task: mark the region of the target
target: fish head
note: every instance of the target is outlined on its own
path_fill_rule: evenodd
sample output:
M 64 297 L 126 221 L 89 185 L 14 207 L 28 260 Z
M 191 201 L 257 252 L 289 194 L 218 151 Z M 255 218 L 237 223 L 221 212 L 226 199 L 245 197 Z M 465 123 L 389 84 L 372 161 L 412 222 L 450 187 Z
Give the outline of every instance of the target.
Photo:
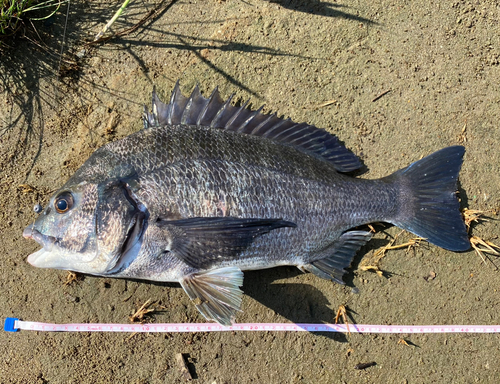
M 135 246 L 142 236 L 142 227 L 145 216 L 134 201 L 125 183 L 118 181 L 108 181 L 99 184 L 82 182 L 76 185 L 66 185 L 55 193 L 51 198 L 47 206 L 34 223 L 26 228 L 23 233 L 23 237 L 33 239 L 41 245 L 42 249 L 30 255 L 27 260 L 34 267 L 70 270 L 77 272 L 100 275 L 105 274 L 114 268 L 125 253 Z

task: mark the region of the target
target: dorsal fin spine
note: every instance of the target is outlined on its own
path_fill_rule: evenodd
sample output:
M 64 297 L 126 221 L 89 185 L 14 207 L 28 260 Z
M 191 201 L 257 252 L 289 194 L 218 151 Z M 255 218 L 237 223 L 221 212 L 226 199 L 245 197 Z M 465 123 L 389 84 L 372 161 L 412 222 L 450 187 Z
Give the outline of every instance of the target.
M 209 98 L 208 97 L 207 102 L 205 106 L 201 112 L 196 122 L 197 125 L 201 125 L 201 124 L 207 113 L 209 108 L 209 106 L 213 101 L 214 99 L 218 99 L 219 97 L 218 87 L 216 87 L 213 91 Z
M 245 132 L 245 128 L 250 124 L 250 122 L 256 118 L 261 115 L 261 111 L 263 110 L 264 106 L 259 107 L 257 110 L 250 114 L 248 118 L 244 121 L 238 129 L 238 132 L 243 133 L 247 133 L 248 135 L 248 132 Z
M 149 115 L 151 125 L 154 126 L 159 123 L 158 122 L 158 106 L 161 102 L 156 92 L 156 88 L 154 85 L 153 89 L 152 100 L 152 113 L 153 114 Z
M 249 134 L 254 135 L 258 135 L 260 134 L 260 130 L 267 124 L 275 117 L 276 117 L 276 113 L 275 113 L 268 115 L 266 119 L 264 120 L 252 130 Z
M 340 172 L 350 172 L 363 166 L 359 159 L 342 145 L 336 136 L 306 123 L 295 123 L 290 118 L 286 119 L 280 118 L 275 114 L 267 115 L 262 113 L 263 106 L 254 111 L 247 109 L 249 100 L 239 107 L 231 106 L 234 94 L 224 101 L 216 88 L 208 98 L 202 97 L 198 84 L 187 98 L 181 92 L 178 80 L 174 87 L 169 104 L 165 104 L 159 99 L 155 89 L 153 89 L 153 102 L 152 113 L 145 112 L 143 116 L 144 128 L 151 128 L 177 124 L 205 126 L 211 128 L 227 130 L 249 135 L 258 136 L 288 145 L 319 158 L 330 163 Z
M 181 119 L 181 124 L 190 124 L 192 110 L 196 102 L 201 96 L 200 90 L 198 85 L 196 85 L 193 90 L 191 94 L 183 111 Z
M 239 131 L 239 127 L 232 127 L 232 126 L 236 120 L 246 108 L 250 101 L 250 99 L 248 99 L 242 106 L 237 109 L 236 113 L 230 118 L 226 124 L 225 123 L 224 129 L 226 129 L 238 132 Z
M 167 123 L 171 125 L 172 123 L 173 125 L 172 118 L 172 117 L 176 103 L 177 95 L 179 92 L 180 84 L 178 79 L 177 81 L 172 92 L 171 98 L 170 100 L 168 112 L 167 117 Z
M 220 126 L 218 124 L 221 119 L 223 114 L 226 110 L 230 104 L 230 103 L 233 98 L 235 94 L 233 92 L 223 105 L 217 113 L 212 122 L 209 127 L 216 128 Z

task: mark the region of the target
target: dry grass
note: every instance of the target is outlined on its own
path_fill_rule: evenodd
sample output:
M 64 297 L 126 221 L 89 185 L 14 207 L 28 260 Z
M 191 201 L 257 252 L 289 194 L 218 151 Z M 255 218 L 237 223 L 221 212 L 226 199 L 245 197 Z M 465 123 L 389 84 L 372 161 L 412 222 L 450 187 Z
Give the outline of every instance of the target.
M 486 265 L 487 263 L 486 259 L 490 261 L 494 265 L 497 270 L 498 268 L 491 258 L 487 255 L 489 254 L 497 256 L 500 256 L 500 247 L 492 242 L 483 240 L 477 236 L 473 236 L 470 238 L 471 244 L 475 251 L 481 258 Z
M 462 212 L 464 219 L 465 224 L 469 233 L 470 233 L 472 223 L 476 223 L 486 222 L 490 219 L 485 215 L 489 214 L 498 215 L 498 209 L 493 209 L 484 211 L 465 208 Z
M 153 301 L 149 298 L 145 303 L 140 306 L 134 314 L 129 317 L 129 320 L 134 323 L 138 322 L 142 324 L 146 322 L 153 313 L 167 309 L 163 305 L 158 305 L 156 301 Z
M 487 264 L 487 260 L 491 262 L 496 269 L 498 268 L 489 255 L 500 256 L 500 247 L 492 242 L 491 241 L 487 241 L 477 236 L 471 236 L 470 233 L 472 224 L 476 222 L 476 224 L 489 221 L 488 214 L 498 215 L 498 209 L 493 209 L 484 211 L 465 208 L 462 212 L 467 229 L 470 236 L 470 242 L 472 247 L 485 264 Z
M 148 316 L 155 311 L 155 308 L 151 308 L 149 307 L 156 303 L 150 299 L 148 299 L 145 303 L 141 305 L 133 315 L 129 317 L 129 320 L 134 323 L 135 322 L 144 323 L 147 319 Z
M 73 283 L 78 281 L 82 277 L 77 273 L 72 271 L 68 271 L 65 281 L 63 285 L 66 286 L 72 285 Z
M 458 143 L 463 145 L 464 144 L 467 142 L 467 123 L 465 123 L 463 128 L 457 139 Z
M 498 269 L 489 255 L 500 256 L 500 247 L 492 242 L 470 234 L 472 225 L 488 221 L 491 219 L 486 215 L 498 215 L 500 209 L 484 210 L 486 211 L 465 208 L 462 212 L 465 224 L 466 225 L 472 247 L 485 264 L 488 260 Z M 406 242 L 401 244 L 395 244 L 399 236 L 405 232 L 404 230 L 400 232 L 385 246 L 373 251 L 370 255 L 364 258 L 359 265 L 359 269 L 363 271 L 372 271 L 376 273 L 380 276 L 384 276 L 384 271 L 380 269 L 379 264 L 380 260 L 386 255 L 387 251 L 397 249 L 406 248 L 407 252 L 419 246 L 422 241 L 426 240 L 422 238 L 413 238 Z M 371 231 L 375 233 L 376 231 L 373 226 L 369 226 Z
M 338 324 L 339 320 L 342 319 L 344 323 L 345 324 L 349 335 L 351 334 L 349 329 L 348 314 L 348 309 L 346 305 L 340 305 L 337 312 L 335 319 L 335 324 Z
M 400 235 L 405 232 L 404 230 L 400 232 L 385 246 L 373 251 L 371 255 L 363 259 L 359 267 L 360 270 L 365 271 L 369 270 L 374 271 L 378 275 L 382 277 L 384 275 L 383 271 L 379 267 L 379 263 L 381 259 L 385 256 L 387 251 L 396 249 L 407 248 L 407 252 L 419 246 L 421 242 L 426 240 L 422 238 L 413 238 L 406 242 L 402 244 L 394 245 Z M 374 231 L 373 226 L 370 230 Z

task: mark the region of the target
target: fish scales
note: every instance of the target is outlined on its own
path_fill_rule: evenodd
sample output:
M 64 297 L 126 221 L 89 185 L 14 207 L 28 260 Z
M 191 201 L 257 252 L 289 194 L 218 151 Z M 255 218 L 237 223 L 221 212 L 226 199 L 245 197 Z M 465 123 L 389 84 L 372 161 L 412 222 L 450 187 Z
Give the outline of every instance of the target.
M 321 162 L 309 161 L 311 157 L 292 148 L 274 145 L 270 142 L 254 140 L 253 136 L 243 136 L 220 130 L 216 131 L 190 126 L 177 126 L 172 129 L 154 128 L 165 132 L 172 140 L 164 147 L 164 151 L 151 151 L 147 148 L 141 152 L 152 152 L 157 158 L 136 155 L 131 162 L 133 167 L 147 174 L 139 177 L 139 200 L 149 207 L 152 217 L 157 216 L 177 218 L 221 216 L 273 218 L 278 217 L 299 224 L 290 242 L 283 242 L 280 230 L 270 234 L 265 239 L 255 243 L 238 258 L 238 264 L 246 270 L 245 259 L 258 257 L 262 261 L 250 260 L 252 266 L 267 263 L 274 265 L 287 264 L 292 257 L 306 264 L 315 256 L 308 254 L 329 243 L 347 229 L 364 223 L 380 220 L 393 210 L 397 192 L 376 181 L 348 178 Z M 229 212 L 224 214 L 217 195 L 221 193 L 228 197 Z M 143 145 L 149 140 L 139 136 L 129 148 Z M 154 135 L 163 135 L 163 132 L 146 131 L 145 138 Z M 124 147 L 119 148 L 124 161 L 128 155 Z M 359 207 L 360 213 L 355 214 L 348 204 Z M 332 180 L 347 179 L 337 186 Z M 373 193 L 381 197 L 375 201 L 371 198 Z M 163 164 L 150 170 L 150 164 Z M 359 198 L 355 201 L 351 198 L 351 194 Z M 308 241 L 311 231 L 315 236 Z M 181 155 L 167 153 L 180 151 Z M 297 183 L 301 185 L 301 189 L 296 189 Z M 254 252 L 257 246 L 261 252 Z M 207 143 L 202 148 L 199 143 Z M 197 160 L 193 159 L 217 159 L 213 160 Z M 325 199 L 326 195 L 334 198 Z M 184 140 L 192 135 L 192 139 Z
M 99 148 L 53 196 L 35 223 L 25 229 L 23 236 L 37 240 L 44 248 L 27 258 L 30 263 L 39 267 L 66 269 L 97 275 L 158 281 L 178 281 L 204 317 L 222 324 L 230 324 L 241 305 L 243 271 L 285 265 L 294 265 L 317 276 L 342 283 L 342 277 L 357 252 L 371 237 L 370 232 L 352 229 L 371 222 L 385 221 L 411 231 L 444 248 L 462 252 L 470 247 L 455 195 L 456 184 L 464 150 L 459 146 L 445 148 L 385 178 L 370 181 L 345 174 L 361 167 L 359 159 L 342 145 L 336 137 L 314 127 L 224 103 L 216 91 L 206 100 L 196 87 L 189 98 L 182 96 L 177 85 L 169 104 L 163 104 L 153 92 L 153 112 L 143 114 L 145 129 Z

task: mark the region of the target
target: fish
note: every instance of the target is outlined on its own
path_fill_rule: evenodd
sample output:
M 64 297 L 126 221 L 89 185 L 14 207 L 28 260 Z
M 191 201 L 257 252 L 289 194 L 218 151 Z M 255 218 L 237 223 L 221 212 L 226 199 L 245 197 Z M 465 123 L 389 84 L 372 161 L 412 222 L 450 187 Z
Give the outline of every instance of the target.
M 204 318 L 226 326 L 232 324 L 241 310 L 243 271 L 263 269 L 287 265 L 341 284 L 355 255 L 372 237 L 372 233 L 361 226 L 376 222 L 387 222 L 424 238 L 436 246 L 453 251 L 467 251 L 470 244 L 457 196 L 457 182 L 465 150 L 463 146 L 446 147 L 381 179 L 365 179 L 354 175 L 364 165 L 359 157 L 345 147 L 335 135 L 307 123 L 299 123 L 247 107 L 248 102 L 240 106 L 232 105 L 232 96 L 224 101 L 217 88 L 205 99 L 197 85 L 189 96 L 183 96 L 177 81 L 168 104 L 162 102 L 153 87 L 151 112 L 144 106 L 142 129 L 122 139 L 108 143 L 96 150 L 62 187 L 54 193 L 34 223 L 25 228 L 23 236 L 39 243 L 43 248 L 27 257 L 27 262 L 35 267 L 68 270 L 92 275 L 163 282 L 178 282 Z

